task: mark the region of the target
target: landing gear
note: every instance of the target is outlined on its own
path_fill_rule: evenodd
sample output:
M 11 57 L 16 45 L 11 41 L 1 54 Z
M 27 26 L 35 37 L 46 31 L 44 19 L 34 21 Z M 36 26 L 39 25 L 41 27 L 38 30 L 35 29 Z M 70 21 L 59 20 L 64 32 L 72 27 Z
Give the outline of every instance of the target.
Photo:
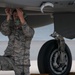
M 45 74 L 47 73 L 53 75 L 67 75 L 70 71 L 72 63 L 72 56 L 70 50 L 66 44 L 65 43 L 63 38 L 61 38 L 61 36 L 55 34 L 57 33 L 53 33 L 52 36 L 55 37 L 55 40 L 51 40 L 46 42 L 41 48 L 39 52 L 38 59 L 38 66 L 40 73 L 44 73 L 42 74 L 46 73 Z

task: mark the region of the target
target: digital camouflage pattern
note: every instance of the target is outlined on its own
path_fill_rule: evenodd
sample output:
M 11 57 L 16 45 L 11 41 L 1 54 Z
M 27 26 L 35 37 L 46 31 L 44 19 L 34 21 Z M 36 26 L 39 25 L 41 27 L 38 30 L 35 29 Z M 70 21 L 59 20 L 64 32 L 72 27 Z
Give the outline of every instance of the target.
M 18 29 L 17 29 L 15 24 L 11 19 L 8 23 L 6 20 L 2 23 L 1 28 L 2 35 L 3 33 L 6 37 L 7 35 L 9 39 L 8 45 L 5 51 L 4 56 L 1 56 L 0 59 L 0 67 L 1 69 L 4 68 L 8 70 L 8 69 L 12 69 L 12 67 L 15 71 L 16 75 L 21 75 L 21 73 L 23 70 L 24 68 L 25 73 L 28 73 L 24 75 L 29 75 L 29 71 L 30 61 L 30 47 L 31 41 L 33 37 L 34 33 L 34 30 L 27 25 L 28 24 L 20 25 L 22 26 Z M 11 67 L 10 65 L 11 63 Z M 3 66 L 4 65 L 6 66 Z

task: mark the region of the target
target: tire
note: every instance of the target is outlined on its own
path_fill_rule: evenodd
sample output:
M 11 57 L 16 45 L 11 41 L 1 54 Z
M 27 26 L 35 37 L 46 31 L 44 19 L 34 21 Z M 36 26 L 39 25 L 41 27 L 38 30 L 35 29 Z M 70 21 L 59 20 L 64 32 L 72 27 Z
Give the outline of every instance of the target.
M 53 63 L 54 63 L 54 54 L 57 54 L 58 51 L 57 49 L 58 48 L 58 45 L 56 40 L 50 40 L 50 41 L 48 41 L 41 47 L 40 51 L 39 50 L 38 59 L 37 60 L 38 60 L 38 68 L 40 73 L 45 74 L 47 73 L 52 75 L 67 75 L 70 72 L 71 66 L 72 65 L 72 55 L 71 55 L 70 49 L 68 48 L 68 46 L 65 44 L 65 53 L 64 53 L 64 60 L 66 61 L 64 62 L 62 67 L 58 67 L 58 69 L 56 68 L 56 66 L 53 66 Z M 57 61 L 56 62 L 59 63 L 59 56 L 57 57 Z M 62 67 L 64 67 L 62 68 Z M 56 56 L 55 57 L 56 57 Z M 61 65 L 61 64 L 60 64 Z M 58 65 L 57 65 L 58 66 Z M 62 70 L 61 70 L 62 69 Z

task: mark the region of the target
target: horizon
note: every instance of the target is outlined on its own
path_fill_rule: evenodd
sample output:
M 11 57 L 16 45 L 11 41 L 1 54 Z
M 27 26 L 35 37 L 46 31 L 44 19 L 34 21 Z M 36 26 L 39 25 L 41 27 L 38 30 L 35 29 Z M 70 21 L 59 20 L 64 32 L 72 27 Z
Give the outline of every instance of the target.
M 50 36 L 54 31 L 54 24 L 50 24 L 45 26 L 34 28 L 35 33 L 32 40 L 33 41 L 37 40 L 38 41 L 44 41 L 45 39 L 45 41 L 49 40 L 54 39 L 54 38 Z M 0 32 L 0 41 L 9 41 L 8 37 L 4 35 Z M 63 38 L 66 40 L 75 40 L 75 38 L 73 39 Z

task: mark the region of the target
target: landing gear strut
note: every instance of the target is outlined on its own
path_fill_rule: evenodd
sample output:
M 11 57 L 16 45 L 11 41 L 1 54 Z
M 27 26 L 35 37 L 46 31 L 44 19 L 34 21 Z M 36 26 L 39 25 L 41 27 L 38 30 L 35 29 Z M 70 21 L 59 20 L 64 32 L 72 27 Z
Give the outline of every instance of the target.
M 67 75 L 70 71 L 72 63 L 72 56 L 70 50 L 67 45 L 66 45 L 64 40 L 63 37 L 55 32 L 51 35 L 51 36 L 55 38 L 54 40 L 47 41 L 41 48 L 39 52 L 38 59 L 38 66 L 40 73 L 47 73 L 53 75 Z

